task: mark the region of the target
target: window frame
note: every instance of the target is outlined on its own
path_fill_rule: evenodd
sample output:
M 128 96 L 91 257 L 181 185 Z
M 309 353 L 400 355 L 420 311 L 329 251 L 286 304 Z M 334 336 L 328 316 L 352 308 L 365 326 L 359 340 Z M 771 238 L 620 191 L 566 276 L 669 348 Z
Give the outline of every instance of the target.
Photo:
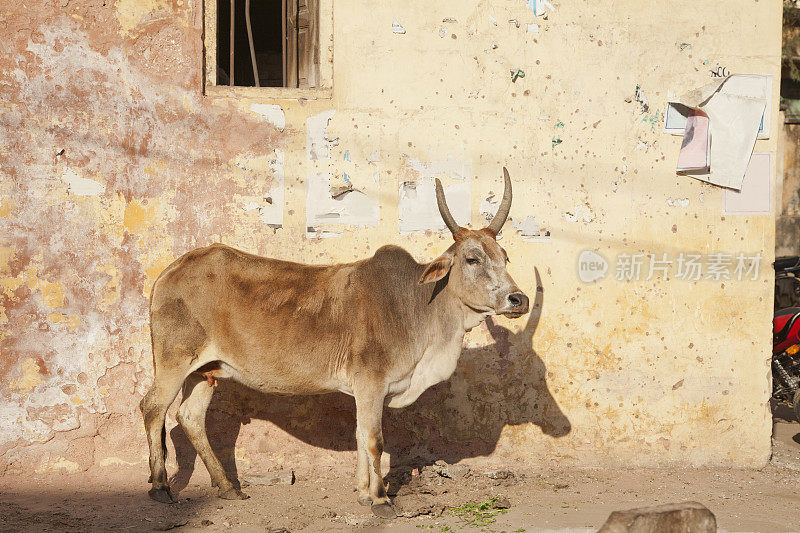
M 265 87 L 216 85 L 217 47 L 217 0 L 203 0 L 203 95 L 214 97 L 241 97 L 259 99 L 283 99 L 287 100 L 316 99 L 331 99 L 333 95 L 333 0 L 319 0 L 318 28 L 319 36 L 319 81 L 320 87 L 310 88 L 276 87 Z

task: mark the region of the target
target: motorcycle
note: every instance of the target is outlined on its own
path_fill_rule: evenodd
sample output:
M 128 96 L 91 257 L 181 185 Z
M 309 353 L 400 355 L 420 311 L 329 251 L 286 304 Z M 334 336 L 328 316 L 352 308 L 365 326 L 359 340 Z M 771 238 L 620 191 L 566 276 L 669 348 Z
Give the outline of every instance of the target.
M 775 401 L 788 404 L 793 408 L 796 418 L 800 422 L 800 350 L 800 276 L 800 256 L 776 258 L 774 265 L 776 275 L 773 328 L 773 351 L 772 360 L 773 390 L 772 397 Z

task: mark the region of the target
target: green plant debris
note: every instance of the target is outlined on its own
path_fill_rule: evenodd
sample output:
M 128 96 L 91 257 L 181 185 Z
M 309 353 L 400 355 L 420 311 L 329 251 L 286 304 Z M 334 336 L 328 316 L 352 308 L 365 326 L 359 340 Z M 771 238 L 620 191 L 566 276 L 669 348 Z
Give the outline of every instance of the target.
M 551 145 L 552 143 L 551 149 L 553 149 L 557 146 L 563 142 L 560 136 L 555 136 L 552 138 Z
M 483 531 L 494 531 L 489 527 L 494 524 L 498 515 L 506 514 L 508 509 L 497 508 L 500 504 L 500 498 L 495 497 L 479 503 L 467 503 L 459 507 L 450 507 L 448 509 L 454 517 L 458 518 L 465 527 L 472 527 L 479 528 Z

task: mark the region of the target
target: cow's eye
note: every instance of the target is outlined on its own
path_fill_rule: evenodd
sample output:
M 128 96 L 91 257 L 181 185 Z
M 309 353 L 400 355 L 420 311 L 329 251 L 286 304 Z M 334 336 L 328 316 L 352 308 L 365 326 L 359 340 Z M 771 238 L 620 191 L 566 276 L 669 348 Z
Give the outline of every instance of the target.
M 467 264 L 474 265 L 476 265 L 480 263 L 479 259 L 471 257 L 466 259 Z

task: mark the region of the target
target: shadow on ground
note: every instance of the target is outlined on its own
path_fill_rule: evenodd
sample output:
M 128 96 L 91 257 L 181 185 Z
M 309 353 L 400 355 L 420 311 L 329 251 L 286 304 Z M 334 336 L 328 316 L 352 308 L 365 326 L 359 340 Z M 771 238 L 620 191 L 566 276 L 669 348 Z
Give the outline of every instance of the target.
M 547 370 L 543 361 L 532 348 L 532 339 L 543 311 L 544 291 L 538 271 L 536 294 L 527 323 L 517 334 L 487 318 L 485 326 L 494 342 L 487 346 L 465 349 L 452 378 L 429 389 L 411 406 L 398 410 L 386 408 L 384 412 L 385 449 L 392 455 L 390 476 L 395 479 L 407 479 L 407 472 L 412 468 L 424 467 L 440 459 L 449 463 L 493 453 L 504 427 L 531 424 L 538 426 L 544 434 L 557 438 L 567 435 L 572 426 L 551 394 L 547 384 Z M 210 443 L 225 467 L 230 479 L 236 483 L 238 474 L 234 450 L 242 426 L 254 419 L 267 420 L 297 439 L 315 447 L 336 451 L 355 450 L 355 406 L 352 398 L 340 393 L 309 397 L 293 397 L 265 395 L 233 383 L 221 383 L 209 410 L 207 424 Z M 172 478 L 173 488 L 179 491 L 187 485 L 194 469 L 196 453 L 179 425 L 169 434 L 175 446 L 179 470 Z
M 217 506 L 216 500 L 181 499 L 177 504 L 165 505 L 149 500 L 141 490 L 126 492 L 109 490 L 84 492 L 77 487 L 66 488 L 58 485 L 63 479 L 54 478 L 54 485 L 43 489 L 39 486 L 34 492 L 28 488 L 25 492 L 5 491 L 0 495 L 0 532 L 36 532 L 47 531 L 72 532 L 126 530 L 133 531 L 171 530 L 186 525 L 194 515 L 206 513 Z

